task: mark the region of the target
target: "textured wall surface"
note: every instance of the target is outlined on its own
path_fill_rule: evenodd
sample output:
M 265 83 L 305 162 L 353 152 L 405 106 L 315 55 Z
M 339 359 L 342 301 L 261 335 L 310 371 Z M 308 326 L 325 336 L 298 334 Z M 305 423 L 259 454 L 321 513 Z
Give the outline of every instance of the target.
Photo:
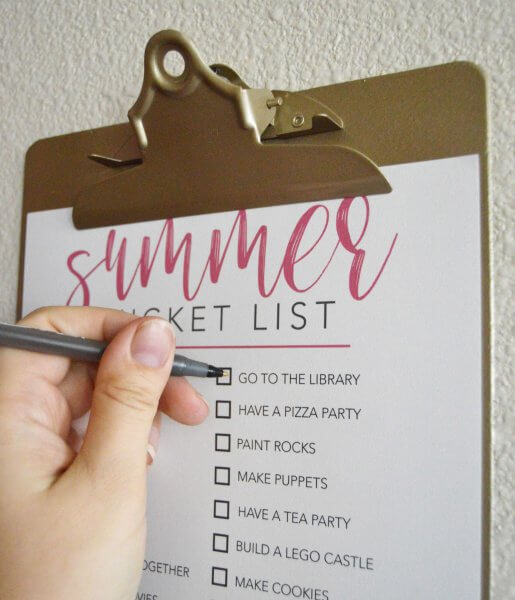
M 224 2 L 157 0 L 150 1 L 0 0 L 0 312 L 0 320 L 14 320 L 24 155 L 29 144 L 40 138 L 125 121 L 126 113 L 139 93 L 142 76 L 142 56 L 146 41 L 154 32 L 166 28 L 180 29 L 192 37 L 203 57 L 210 62 L 223 62 L 232 66 L 253 86 L 297 89 L 462 59 L 482 65 L 489 79 L 491 239 L 494 320 L 492 425 L 493 429 L 492 543 L 492 599 L 515 598 L 515 485 L 515 404 L 513 396 L 513 322 L 515 240 L 513 191 L 513 117 L 510 108 L 514 85 L 514 57 L 515 5 L 512 0 L 345 1 L 254 1 Z

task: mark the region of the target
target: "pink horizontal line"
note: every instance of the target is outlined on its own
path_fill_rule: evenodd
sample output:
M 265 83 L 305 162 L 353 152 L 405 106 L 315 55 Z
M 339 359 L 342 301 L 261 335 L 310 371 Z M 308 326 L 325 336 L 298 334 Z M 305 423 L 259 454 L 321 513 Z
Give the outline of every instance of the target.
M 350 348 L 350 344 L 324 344 L 320 345 L 300 344 L 289 344 L 284 345 L 196 345 L 182 346 L 178 345 L 176 349 L 186 349 L 190 350 L 197 349 L 285 349 L 290 348 L 305 349 Z

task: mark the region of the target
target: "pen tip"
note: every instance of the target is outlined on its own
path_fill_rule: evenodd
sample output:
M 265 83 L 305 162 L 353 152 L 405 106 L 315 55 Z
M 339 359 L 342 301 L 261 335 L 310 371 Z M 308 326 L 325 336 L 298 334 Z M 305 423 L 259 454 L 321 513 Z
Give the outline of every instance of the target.
M 224 369 L 216 367 L 212 365 L 208 365 L 208 370 L 207 377 L 213 377 L 211 378 L 218 377 L 224 377 L 226 373 Z

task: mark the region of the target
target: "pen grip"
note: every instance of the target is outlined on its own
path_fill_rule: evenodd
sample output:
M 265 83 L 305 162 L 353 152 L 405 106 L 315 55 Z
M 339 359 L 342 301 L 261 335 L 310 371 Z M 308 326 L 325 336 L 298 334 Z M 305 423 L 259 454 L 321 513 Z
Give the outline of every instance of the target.
M 190 359 L 177 353 L 174 358 L 171 374 L 173 376 L 183 376 L 206 377 L 208 370 L 208 365 L 204 363 Z

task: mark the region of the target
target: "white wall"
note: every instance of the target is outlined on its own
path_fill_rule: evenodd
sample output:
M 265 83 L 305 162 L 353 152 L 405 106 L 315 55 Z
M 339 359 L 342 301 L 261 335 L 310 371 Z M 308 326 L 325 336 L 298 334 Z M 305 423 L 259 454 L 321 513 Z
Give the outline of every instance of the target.
M 513 309 L 514 290 L 512 262 L 515 248 L 513 189 L 513 113 L 515 4 L 512 0 L 352 1 L 347 2 L 308 0 L 294 2 L 279 0 L 207 2 L 160 0 L 148 1 L 0 0 L 0 296 L 0 319 L 11 321 L 15 316 L 16 289 L 24 152 L 37 139 L 123 121 L 141 86 L 143 47 L 152 33 L 165 28 L 179 29 L 191 36 L 207 62 L 223 62 L 232 66 L 253 86 L 297 89 L 462 59 L 473 61 L 482 66 L 489 77 L 492 231 L 495 325 L 494 368 L 495 392 L 492 405 L 493 451 L 492 599 L 515 597 L 515 528 L 513 517 L 515 502 L 515 404 L 513 400 Z

